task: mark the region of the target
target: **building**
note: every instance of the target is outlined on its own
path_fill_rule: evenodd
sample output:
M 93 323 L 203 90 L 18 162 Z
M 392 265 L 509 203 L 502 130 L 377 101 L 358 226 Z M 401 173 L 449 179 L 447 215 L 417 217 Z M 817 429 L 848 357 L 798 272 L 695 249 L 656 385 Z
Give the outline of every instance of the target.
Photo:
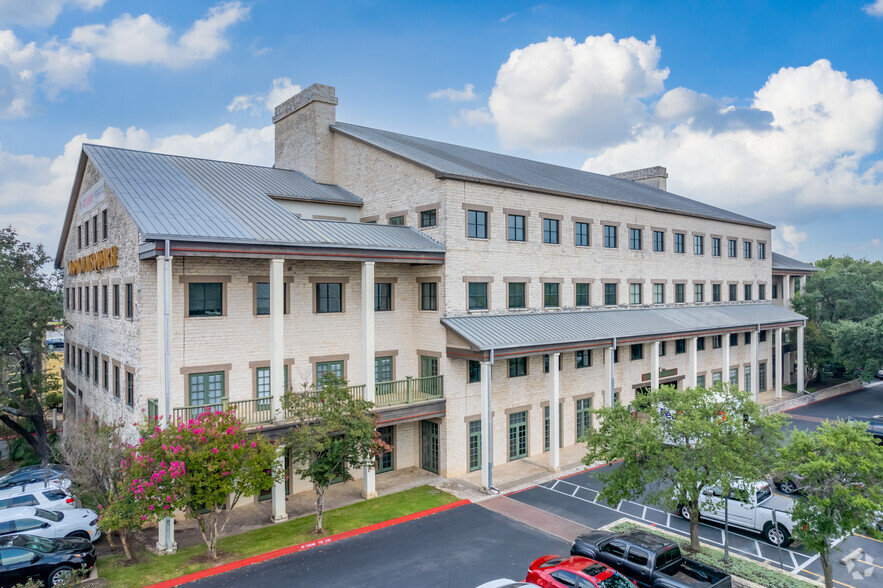
M 484 486 L 492 487 L 491 464 L 547 454 L 551 470 L 559 466 L 559 446 L 571 446 L 591 423 L 590 409 L 613 402 L 630 404 L 641 390 L 661 385 L 694 386 L 725 380 L 755 393 L 782 386 L 784 378 L 772 367 L 785 331 L 797 329 L 796 361 L 801 364 L 804 317 L 777 303 L 776 284 L 811 270 L 783 257 L 780 272 L 770 248 L 772 225 L 667 192 L 665 168 L 638 170 L 610 177 L 336 121 L 334 88 L 315 84 L 275 108 L 276 162 L 271 168 L 84 145 L 57 255 L 57 266 L 65 269 L 66 346 L 65 413 L 129 420 L 154 411 L 184 416 L 209 406 L 236 404 L 241 418 L 271 434 L 287 425 L 276 409 L 284 389 L 310 385 L 325 370 L 340 374 L 361 394 L 377 403 L 383 434 L 395 447 L 375 468 L 362 473 L 365 495 L 372 495 L 375 474 L 416 466 L 453 478 L 481 468 Z M 293 480 L 280 492 L 307 489 L 301 480 Z M 802 369 L 796 369 L 797 387 L 803 389 Z

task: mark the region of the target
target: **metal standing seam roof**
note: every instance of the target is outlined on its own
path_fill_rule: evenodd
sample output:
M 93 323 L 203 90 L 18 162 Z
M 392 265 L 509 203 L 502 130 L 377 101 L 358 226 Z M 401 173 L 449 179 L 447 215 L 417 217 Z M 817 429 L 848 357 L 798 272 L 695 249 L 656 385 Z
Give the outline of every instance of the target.
M 461 146 L 340 122 L 331 125 L 331 129 L 432 170 L 439 176 L 502 184 L 527 189 L 566 194 L 603 201 L 673 212 L 771 229 L 772 225 L 640 183 L 565 167 Z
M 617 338 L 628 339 L 668 335 L 682 333 L 804 321 L 804 316 L 773 304 L 739 304 L 731 305 L 666 308 L 579 311 L 445 317 L 440 322 L 465 339 L 479 351 L 496 350 L 545 345 L 601 341 Z
M 773 252 L 772 255 L 772 267 L 773 271 L 780 270 L 778 271 L 786 270 L 815 272 L 819 270 L 819 268 L 813 265 Z
M 361 199 L 337 186 L 319 184 L 296 171 L 84 144 L 83 149 L 126 208 L 145 239 L 157 238 L 196 241 L 289 245 L 444 252 L 444 245 L 413 228 L 348 222 L 301 219 L 275 202 L 271 196 L 276 196 L 342 204 L 361 205 Z

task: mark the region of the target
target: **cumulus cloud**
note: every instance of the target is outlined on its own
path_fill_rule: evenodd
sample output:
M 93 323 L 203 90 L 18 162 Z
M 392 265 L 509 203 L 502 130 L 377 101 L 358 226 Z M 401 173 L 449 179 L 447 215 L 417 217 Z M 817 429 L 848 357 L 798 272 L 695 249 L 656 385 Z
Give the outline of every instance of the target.
M 879 17 L 883 17 L 883 0 L 875 0 L 875 2 L 863 6 L 862 10 L 869 15 Z
M 445 99 L 452 102 L 464 102 L 474 100 L 476 97 L 473 84 L 465 84 L 463 90 L 459 90 L 452 88 L 437 90 L 429 94 L 429 99 Z
M 797 257 L 800 253 L 800 246 L 807 238 L 807 233 L 799 230 L 793 225 L 784 224 L 773 232 L 773 244 L 774 250 L 790 257 Z
M 249 111 L 253 114 L 257 114 L 262 113 L 262 109 L 271 112 L 275 112 L 275 107 L 301 91 L 301 87 L 292 83 L 290 79 L 286 77 L 274 79 L 268 92 L 264 94 L 238 95 L 234 97 L 230 104 L 226 107 L 228 111 L 232 112 L 243 111 Z
M 210 8 L 205 17 L 194 22 L 192 26 L 175 41 L 171 27 L 161 23 L 147 13 L 136 17 L 126 14 L 112 21 L 110 25 L 98 24 L 74 28 L 69 41 L 72 45 L 93 53 L 101 59 L 131 64 L 159 64 L 174 68 L 183 68 L 198 62 L 212 59 L 229 48 L 229 42 L 225 36 L 227 28 L 248 18 L 250 8 L 237 1 L 220 3 Z
M 451 119 L 453 124 L 457 126 L 465 125 L 470 126 L 479 126 L 493 124 L 494 120 L 493 116 L 487 107 L 480 107 L 475 109 L 461 109 L 457 115 Z
M 103 6 L 106 0 L 42 0 L 29 2 L 24 0 L 0 0 L 0 25 L 19 25 L 37 27 L 45 27 L 53 24 L 66 5 L 73 6 L 88 11 L 94 10 Z

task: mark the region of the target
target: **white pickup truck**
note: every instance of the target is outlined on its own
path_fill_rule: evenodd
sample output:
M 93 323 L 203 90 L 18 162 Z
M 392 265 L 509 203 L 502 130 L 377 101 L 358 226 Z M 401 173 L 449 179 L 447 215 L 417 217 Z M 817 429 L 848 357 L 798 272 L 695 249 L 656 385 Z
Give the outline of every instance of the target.
M 759 482 L 747 486 L 743 489 L 734 489 L 727 499 L 727 517 L 729 525 L 736 527 L 761 533 L 766 540 L 775 545 L 787 546 L 791 541 L 793 525 L 791 514 L 793 501 L 789 498 L 773 494 L 770 484 L 766 482 Z M 700 517 L 707 520 L 723 522 L 725 513 L 724 500 L 720 488 L 706 487 L 700 497 Z M 689 519 L 689 509 L 683 506 L 678 509 L 682 517 Z M 775 525 L 773 521 L 773 510 L 775 510 Z

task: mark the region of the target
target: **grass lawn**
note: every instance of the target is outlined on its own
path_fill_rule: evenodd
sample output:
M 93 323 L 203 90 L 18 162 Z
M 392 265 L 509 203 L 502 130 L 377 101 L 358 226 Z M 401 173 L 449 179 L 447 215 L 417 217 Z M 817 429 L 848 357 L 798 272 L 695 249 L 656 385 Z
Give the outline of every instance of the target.
M 374 524 L 457 501 L 457 497 L 429 486 L 423 486 L 343 507 L 326 511 L 323 518 L 326 536 Z M 158 556 L 142 550 L 139 563 L 126 566 L 124 556 L 117 555 L 101 558 L 98 563 L 100 577 L 109 581 L 111 586 L 136 588 L 213 567 L 213 564 L 191 562 L 193 558 L 204 555 L 206 551 L 204 543 L 179 550 L 175 555 Z M 225 563 L 317 539 L 311 532 L 315 525 L 315 514 L 220 539 L 218 543 L 218 551 L 225 553 L 220 563 Z

